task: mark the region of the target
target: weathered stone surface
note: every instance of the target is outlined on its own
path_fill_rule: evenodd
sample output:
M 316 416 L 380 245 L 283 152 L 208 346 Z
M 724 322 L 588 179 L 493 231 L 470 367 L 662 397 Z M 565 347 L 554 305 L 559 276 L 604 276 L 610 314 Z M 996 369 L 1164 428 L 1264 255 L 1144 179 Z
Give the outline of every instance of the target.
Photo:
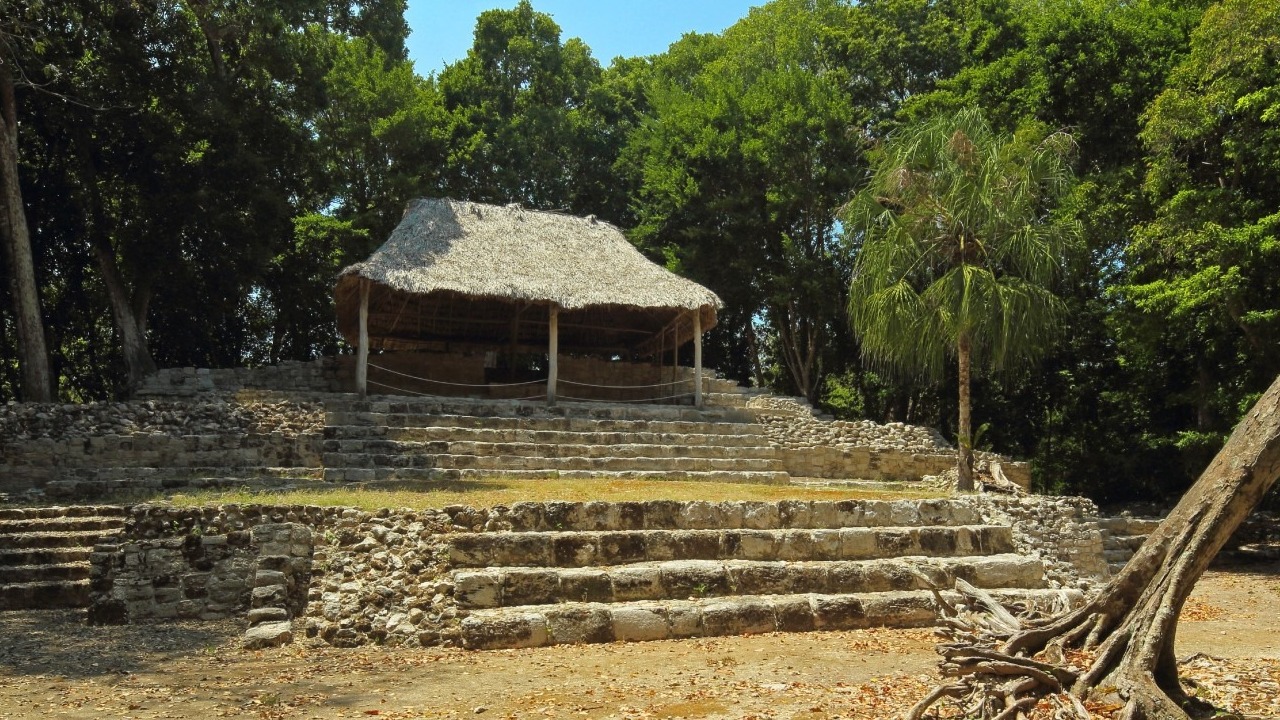
M 278 646 L 291 643 L 293 639 L 292 621 L 280 621 L 278 622 L 266 622 L 253 626 L 246 631 L 243 642 L 244 648 L 252 650 Z
M 247 616 L 250 625 L 255 625 L 266 622 L 278 622 L 289 620 L 289 614 L 284 608 L 276 607 L 263 607 L 249 610 Z
M 612 621 L 614 638 L 619 641 L 646 641 L 666 639 L 669 635 L 667 620 L 663 615 L 652 609 L 628 607 L 613 608 L 609 610 Z

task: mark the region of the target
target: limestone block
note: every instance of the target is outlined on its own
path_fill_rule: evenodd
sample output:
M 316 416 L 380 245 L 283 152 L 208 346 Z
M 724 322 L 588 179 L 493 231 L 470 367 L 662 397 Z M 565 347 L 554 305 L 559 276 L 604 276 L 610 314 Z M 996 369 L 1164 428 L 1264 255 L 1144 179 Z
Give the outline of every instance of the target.
M 480 649 L 540 647 L 548 644 L 550 638 L 545 617 L 540 614 L 529 613 L 489 616 L 472 615 L 463 619 L 460 629 L 461 640 L 466 649 Z
M 612 586 L 612 594 L 615 602 L 649 599 L 661 596 L 662 588 L 660 573 L 656 567 L 648 566 L 615 567 L 609 571 L 609 576 Z
M 454 596 L 459 607 L 474 608 L 482 608 L 497 607 L 501 605 L 501 594 L 502 578 L 500 573 L 491 571 L 459 571 L 454 574 Z
M 725 540 L 727 533 L 722 533 L 711 530 L 694 530 L 692 531 L 677 531 L 670 536 L 673 541 L 672 559 L 711 559 L 731 556 L 734 551 L 725 547 Z M 649 555 L 650 559 L 659 559 Z
M 684 638 L 701 636 L 705 634 L 701 609 L 693 603 L 671 603 L 667 608 L 668 627 L 672 638 Z
M 644 534 L 645 557 L 652 561 L 661 561 L 678 559 L 687 555 L 681 554 L 681 539 L 686 533 L 667 530 L 655 530 Z
M 545 616 L 552 642 L 559 644 L 593 643 L 612 642 L 615 638 L 613 631 L 613 622 L 609 612 L 605 607 L 575 606 L 557 606 L 546 611 Z
M 847 560 L 859 560 L 875 557 L 877 544 L 877 534 L 874 530 L 867 528 L 843 528 L 839 530 L 840 546 L 840 558 Z
M 614 532 L 600 534 L 597 552 L 597 562 L 601 564 L 618 565 L 646 560 L 644 534 L 639 532 Z
M 773 560 L 778 559 L 781 545 L 781 538 L 774 533 L 761 530 L 742 530 L 738 535 L 738 552 L 734 554 L 737 559 L 752 560 Z
M 277 622 L 290 620 L 288 611 L 280 607 L 262 607 L 249 610 L 247 618 L 250 625 L 256 625 L 265 622 Z
M 286 577 L 284 572 L 273 570 L 259 569 L 255 574 L 253 583 L 255 587 L 274 586 L 284 586 L 286 583 Z
M 628 607 L 610 608 L 614 639 L 620 641 L 647 641 L 667 639 L 670 635 L 666 618 L 655 609 Z
M 779 514 L 777 505 L 772 503 L 743 503 L 743 527 L 750 529 L 764 529 L 777 528 L 779 524 Z
M 695 560 L 669 562 L 662 566 L 660 572 L 661 582 L 667 597 L 676 598 L 717 596 L 728 593 L 728 578 L 724 565 L 718 561 Z
M 253 650 L 279 646 L 293 642 L 292 621 L 287 621 L 266 622 L 253 626 L 246 631 L 243 642 L 245 649 Z
M 559 580 L 560 586 L 558 594 L 559 598 L 567 601 L 586 602 L 608 602 L 612 600 L 612 584 L 608 574 L 604 571 L 596 568 L 567 568 L 559 572 Z
M 568 533 L 557 533 L 552 542 L 554 561 L 556 565 L 572 567 L 579 567 L 597 564 L 598 546 L 596 537 L 585 533 L 570 532 Z
M 708 635 L 718 636 L 765 633 L 775 631 L 777 627 L 772 605 L 766 599 L 756 598 L 735 598 L 703 604 L 702 617 L 705 630 Z
M 504 573 L 502 587 L 503 604 L 508 606 L 525 605 L 536 605 L 554 603 L 559 600 L 559 578 L 555 569 L 537 568 L 509 568 Z
M 926 627 L 936 623 L 937 611 L 932 597 L 915 593 L 884 593 L 867 597 L 863 604 L 868 624 L 878 626 L 887 625 L 897 627 Z
M 854 629 L 868 627 L 866 611 L 860 598 L 843 595 L 816 595 L 812 597 L 814 624 L 815 629 L 822 630 L 833 630 Z
M 807 632 L 815 629 L 814 613 L 809 595 L 773 598 L 770 600 L 778 631 L 789 632 Z
M 254 607 L 277 606 L 283 606 L 287 601 L 287 594 L 284 585 L 271 585 L 269 586 L 261 586 L 253 588 L 251 595 L 251 605 Z

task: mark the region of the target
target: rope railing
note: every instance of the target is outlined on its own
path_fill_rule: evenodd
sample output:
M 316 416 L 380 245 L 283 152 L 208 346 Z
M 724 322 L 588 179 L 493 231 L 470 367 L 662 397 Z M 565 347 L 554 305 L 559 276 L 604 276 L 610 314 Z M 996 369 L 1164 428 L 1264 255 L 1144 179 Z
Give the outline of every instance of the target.
M 668 382 L 644 385 L 603 385 L 579 382 L 560 378 L 557 382 L 565 384 L 604 389 L 638 389 L 664 387 L 668 386 L 677 385 L 688 384 L 692 385 L 694 381 L 690 379 L 679 380 Z
M 635 399 L 614 399 L 586 398 L 563 395 L 558 395 L 556 399 L 586 402 L 613 403 L 633 403 L 654 402 L 680 398 L 693 397 L 694 393 L 683 393 L 679 394 L 657 397 L 650 397 Z
M 396 386 L 378 382 L 373 380 L 367 380 L 368 384 L 377 386 L 400 393 L 423 397 L 437 397 L 430 393 L 419 392 Z M 545 394 L 537 394 L 539 395 L 508 398 L 493 398 L 504 400 L 542 400 L 546 398 Z
M 397 376 L 417 381 L 461 388 L 512 388 L 536 385 L 546 386 L 548 378 L 514 383 L 486 383 L 480 384 L 452 382 L 421 377 L 369 363 L 369 367 Z M 691 391 L 661 396 L 626 399 L 589 398 L 557 393 L 556 399 L 583 402 L 618 403 L 637 403 L 656 402 L 694 397 L 695 393 Z M 597 389 L 625 391 L 667 387 L 694 384 L 692 378 L 652 384 L 636 385 L 607 385 L 587 383 L 558 378 L 556 383 Z M 417 391 L 369 379 L 366 383 L 399 393 L 423 397 L 432 397 L 432 393 Z M 494 399 L 513 400 L 539 400 L 547 398 L 544 394 L 509 398 L 503 397 Z
M 457 387 L 487 388 L 492 387 L 515 387 L 528 385 L 541 384 L 546 385 L 547 379 L 545 378 L 536 380 L 513 383 L 485 383 L 479 384 L 459 383 L 420 377 L 386 368 L 369 362 L 369 367 L 380 370 L 395 375 L 415 380 Z

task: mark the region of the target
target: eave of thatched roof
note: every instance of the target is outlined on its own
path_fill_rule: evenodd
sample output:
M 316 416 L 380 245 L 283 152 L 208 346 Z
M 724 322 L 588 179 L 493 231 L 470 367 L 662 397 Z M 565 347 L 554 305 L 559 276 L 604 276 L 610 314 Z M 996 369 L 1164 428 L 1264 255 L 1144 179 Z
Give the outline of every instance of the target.
M 368 259 L 341 272 L 335 292 L 340 330 L 354 340 L 360 282 L 372 282 L 370 333 L 376 347 L 408 346 L 421 339 L 470 337 L 483 344 L 512 336 L 509 319 L 524 319 L 527 341 L 536 343 L 547 307 L 558 306 L 568 334 L 561 337 L 564 347 L 630 348 L 647 352 L 692 338 L 691 311 L 699 314 L 703 331 L 714 325 L 721 302 L 712 291 L 652 263 L 630 244 L 616 227 L 596 219 L 444 199 L 425 199 L 412 202 L 388 241 Z M 671 333 L 670 340 L 656 339 L 664 330 Z

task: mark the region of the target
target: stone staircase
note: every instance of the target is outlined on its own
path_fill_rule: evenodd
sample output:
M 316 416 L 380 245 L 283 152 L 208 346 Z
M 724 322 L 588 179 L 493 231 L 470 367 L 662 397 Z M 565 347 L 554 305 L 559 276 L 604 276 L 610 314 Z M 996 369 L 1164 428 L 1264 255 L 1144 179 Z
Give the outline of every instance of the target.
M 435 398 L 418 400 L 378 399 L 337 404 L 328 412 L 321 457 L 326 482 L 391 482 L 447 480 L 494 476 L 533 478 L 610 478 L 702 480 L 733 482 L 787 483 L 790 479 L 777 455 L 777 449 L 748 410 L 737 408 L 698 409 L 675 406 L 565 403 L 549 408 L 542 403 Z
M 97 541 L 116 533 L 124 526 L 126 509 L 118 506 L 80 506 L 67 508 L 54 507 L 19 509 L 0 509 L 0 610 L 76 607 L 87 607 L 89 600 L 90 556 Z
M 1162 518 L 1147 518 L 1122 515 L 1100 518 L 1097 522 L 1103 537 L 1103 548 L 1104 558 L 1112 574 L 1119 572 L 1138 550 L 1151 532 L 1160 524 Z
M 467 648 L 490 649 L 623 640 L 649 640 L 768 632 L 849 629 L 875 626 L 920 627 L 935 624 L 938 608 L 930 587 L 950 588 L 958 577 L 988 590 L 1004 602 L 1071 603 L 1082 599 L 1078 591 L 1048 589 L 1041 559 L 1016 554 L 1011 527 L 986 524 L 972 507 L 943 501 L 936 503 L 888 502 L 743 504 L 742 513 L 713 513 L 701 519 L 681 503 L 631 504 L 624 510 L 561 517 L 510 531 L 453 533 L 442 537 L 459 623 L 460 644 Z M 949 591 L 942 591 L 954 603 L 960 599 Z

